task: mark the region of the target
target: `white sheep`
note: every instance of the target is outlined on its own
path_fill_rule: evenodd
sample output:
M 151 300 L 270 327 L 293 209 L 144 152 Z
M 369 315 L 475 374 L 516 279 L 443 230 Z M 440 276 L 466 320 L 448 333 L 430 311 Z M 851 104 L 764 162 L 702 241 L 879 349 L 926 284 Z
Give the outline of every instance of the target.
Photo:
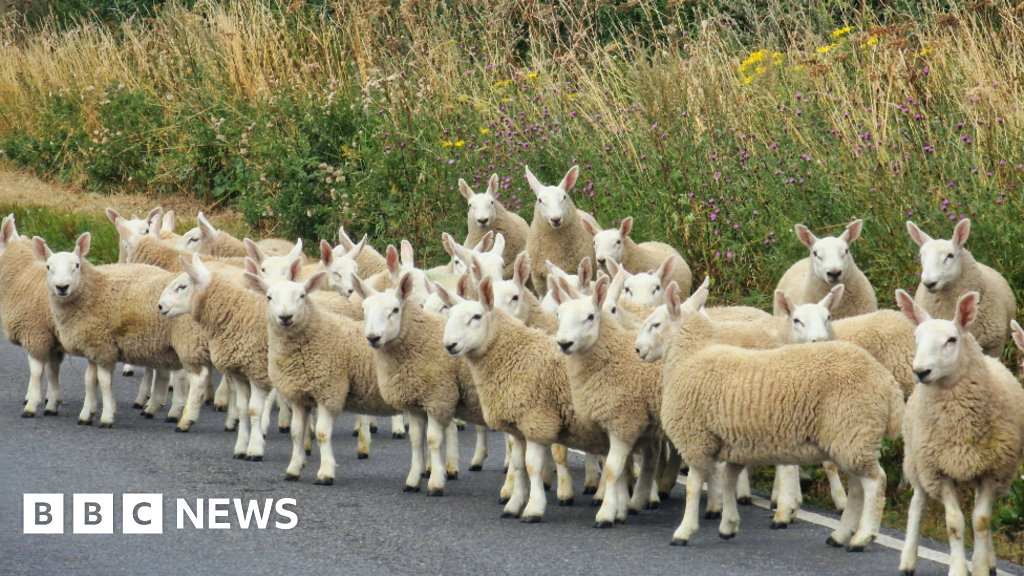
M 538 329 L 552 336 L 557 332 L 558 324 L 556 315 L 543 309 L 541 303 L 526 285 L 530 278 L 530 258 L 528 253 L 523 252 L 518 255 L 514 263 L 512 279 L 494 283 L 494 291 L 495 305 L 516 317 L 527 326 Z
M 199 212 L 197 219 L 198 225 L 181 236 L 176 247 L 182 251 L 221 257 L 234 257 L 243 258 L 247 256 L 247 251 L 243 242 L 226 232 L 215 228 L 208 220 L 203 212 Z M 262 239 L 257 244 L 269 254 L 275 256 L 287 255 L 295 246 L 290 242 L 275 238 Z
M 915 570 L 921 519 L 930 498 L 940 499 L 944 507 L 951 554 L 949 574 L 955 576 L 968 574 L 964 546 L 964 518 L 959 505 L 958 489 L 965 486 L 977 488 L 973 518 L 975 548 L 972 573 L 977 576 L 996 572 L 996 562 L 991 533 L 992 503 L 1006 494 L 1016 477 L 1024 446 L 1024 390 L 1010 371 L 995 358 L 987 357 L 969 329 L 979 315 L 979 292 L 970 291 L 958 298 L 952 320 L 935 319 L 905 292 L 899 289 L 895 295 L 902 311 L 915 326 L 916 353 L 913 368 L 919 382 L 917 389 L 907 402 L 903 427 L 904 447 L 903 475 L 914 488 L 908 514 L 907 535 L 899 567 L 900 574 L 911 575 Z
M 1007 280 L 995 270 L 976 261 L 973 256 L 965 247 L 970 231 L 970 219 L 964 219 L 957 224 L 950 240 L 932 238 L 919 229 L 913 222 L 907 221 L 907 228 L 911 238 L 920 246 L 921 278 L 914 300 L 933 317 L 948 320 L 954 317 L 958 298 L 967 292 L 976 291 L 981 295 L 977 320 L 971 324 L 971 332 L 986 355 L 998 358 L 1002 356 L 1009 330 L 1009 321 L 1016 315 L 1016 302 Z
M 504 280 L 512 277 L 512 265 L 517 255 L 525 250 L 531 227 L 516 213 L 508 211 L 495 197 L 498 192 L 499 183 L 498 174 L 493 174 L 488 181 L 487 191 L 476 195 L 466 182 L 460 178 L 459 183 L 460 192 L 466 199 L 469 207 L 467 218 L 468 233 L 463 244 L 466 247 L 474 246 L 489 232 L 504 235 L 505 245 L 500 253 L 504 262 L 508 263 L 503 273 Z
M 664 303 L 663 289 L 670 281 L 676 281 L 674 277 L 679 276 L 677 269 L 686 265 L 678 255 L 669 255 L 654 269 L 634 274 L 624 268 L 616 261 L 609 257 L 604 263 L 613 279 L 620 271 L 624 276 L 623 294 L 626 301 L 647 307 L 655 307 Z M 689 277 L 688 267 L 685 274 Z M 686 289 L 688 293 L 689 282 Z
M 545 262 L 548 272 L 545 278 L 550 277 L 565 279 L 572 290 L 581 295 L 591 295 L 591 280 L 593 276 L 592 262 L 589 257 L 585 257 L 578 263 L 577 274 L 571 275 L 550 261 Z M 551 314 L 557 314 L 558 304 L 553 295 L 546 291 L 540 301 L 541 309 Z
M 503 234 L 499 233 L 493 237 L 493 242 L 487 242 L 487 234 L 481 240 L 482 246 L 468 248 L 458 244 L 449 234 L 442 233 L 442 245 L 452 258 L 450 273 L 461 276 L 470 272 L 471 259 L 475 257 L 480 262 L 482 275 L 495 275 L 496 279 L 501 279 L 505 270 L 503 252 L 506 245 L 506 240 Z M 490 248 L 485 247 L 490 243 Z
M 526 246 L 526 251 L 535 263 L 551 262 L 562 269 L 576 268 L 585 257 L 589 257 L 592 263 L 595 259 L 592 236 L 584 230 L 581 224 L 581 217 L 568 193 L 576 182 L 579 174 L 579 166 L 572 166 L 558 186 L 544 186 L 526 166 L 525 173 L 531 189 L 537 197 L 529 235 Z M 533 267 L 531 278 L 534 291 L 541 295 L 546 291 L 548 268 L 539 265 Z
M 841 304 L 833 313 L 834 318 L 839 319 L 877 311 L 877 299 L 871 284 L 855 263 L 850 252 L 850 245 L 860 237 L 864 222 L 859 219 L 850 223 L 839 237 L 816 238 L 805 226 L 798 224 L 794 226 L 798 238 L 810 251 L 809 257 L 801 260 L 791 266 L 779 282 L 777 289 L 782 290 L 794 304 L 816 303 L 826 296 L 833 286 L 841 283 L 845 285 L 846 295 Z M 783 315 L 782 311 L 774 309 L 775 316 Z
M 649 274 L 671 257 L 678 257 L 678 262 L 672 271 L 665 273 L 661 279 L 661 285 L 666 286 L 671 281 L 676 281 L 683 293 L 689 293 L 692 280 L 692 275 L 689 267 L 676 250 L 668 244 L 650 241 L 638 244 L 630 237 L 633 227 L 633 220 L 631 216 L 622 220 L 619 227 L 605 230 L 595 227 L 584 221 L 583 226 L 594 238 L 596 260 L 598 267 L 605 267 L 613 278 L 617 273 L 607 266 L 608 261 L 613 261 L 632 275 Z M 652 306 L 661 305 L 661 301 L 646 304 Z
M 367 279 L 375 275 L 387 270 L 385 258 L 370 245 L 366 244 L 364 249 L 355 257 L 359 269 L 353 272 L 358 274 L 360 278 Z M 355 247 L 356 243 L 351 240 L 345 231 L 344 226 L 339 227 L 339 239 L 340 245 L 346 252 L 350 252 Z M 364 234 L 363 241 L 368 237 Z
M 700 312 L 709 292 L 703 285 L 686 302 L 681 304 L 677 285 L 668 285 L 665 302 L 671 319 L 676 319 L 680 327 L 664 359 L 664 396 L 661 412 L 662 427 L 689 463 L 685 517 L 673 536 L 672 545 L 686 545 L 698 529 L 697 517 L 702 483 L 711 477 L 716 461 L 724 461 L 724 507 L 719 533 L 722 538 L 731 539 L 738 532 L 739 517 L 736 505 L 736 481 L 743 466 L 771 464 L 807 465 L 831 459 L 850 476 L 850 498 L 839 527 L 828 539 L 829 545 L 840 546 L 848 542 L 848 551 L 862 551 L 877 535 L 884 503 L 885 473 L 877 462 L 883 436 L 898 436 L 903 407 L 902 396 L 894 379 L 874 358 L 858 347 L 842 341 L 787 346 L 772 350 L 748 350 L 719 344 L 712 321 Z

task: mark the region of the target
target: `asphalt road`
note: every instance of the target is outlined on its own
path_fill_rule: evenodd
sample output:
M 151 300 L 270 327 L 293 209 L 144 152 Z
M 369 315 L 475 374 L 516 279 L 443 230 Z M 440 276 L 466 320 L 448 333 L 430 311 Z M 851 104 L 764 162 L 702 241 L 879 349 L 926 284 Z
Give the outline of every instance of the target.
M 0 339 L 0 574 L 204 575 L 209 574 L 398 574 L 607 574 L 620 573 L 729 575 L 896 574 L 899 552 L 874 544 L 865 553 L 853 554 L 825 545 L 829 529 L 799 520 L 786 530 L 769 530 L 771 512 L 751 506 L 741 507 L 741 533 L 730 542 L 717 538 L 717 521 L 705 520 L 687 548 L 670 547 L 669 541 L 681 518 L 683 487 L 678 485 L 661 509 L 629 518 L 628 524 L 604 531 L 591 528 L 596 510 L 582 493 L 582 457 L 571 455 L 577 494 L 575 508 L 559 508 L 552 491 L 545 521 L 529 525 L 499 517 L 498 491 L 502 483 L 502 437 L 491 435 L 489 457 L 482 472 L 467 472 L 475 440 L 471 429 L 460 434 L 462 473 L 457 481 L 450 481 L 442 499 L 401 492 L 409 463 L 408 441 L 390 439 L 389 419 L 383 419 L 368 460 L 356 460 L 351 416 L 342 417 L 336 427 L 337 482 L 332 486 L 315 486 L 316 449 L 298 483 L 282 481 L 291 450 L 289 437 L 272 429 L 262 464 L 231 459 L 234 434 L 223 432 L 224 415 L 207 409 L 189 434 L 177 434 L 161 419 L 145 420 L 131 406 L 140 378 L 114 377 L 119 411 L 112 431 L 74 425 L 83 400 L 84 359 L 75 359 L 63 366 L 64 401 L 58 417 L 20 418 L 28 373 L 24 352 Z M 238 528 L 232 512 L 230 530 L 175 529 L 175 498 L 295 498 L 298 523 L 293 530 Z M 72 493 L 113 493 L 117 516 L 113 535 L 71 534 Z M 121 535 L 121 493 L 162 493 L 164 497 L 163 535 Z M 22 533 L 23 493 L 65 493 L 65 535 L 26 535 Z M 949 567 L 921 559 L 916 573 L 921 576 L 945 574 Z M 948 552 L 941 544 L 922 540 L 922 545 Z M 1001 568 L 1019 574 L 1021 567 L 1007 564 Z

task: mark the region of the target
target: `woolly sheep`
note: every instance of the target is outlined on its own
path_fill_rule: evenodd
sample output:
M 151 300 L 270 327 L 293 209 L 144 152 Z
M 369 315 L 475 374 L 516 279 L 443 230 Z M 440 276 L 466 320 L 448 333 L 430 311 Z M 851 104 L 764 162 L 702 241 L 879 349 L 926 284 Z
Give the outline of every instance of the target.
M 180 241 L 181 236 L 175 233 L 176 221 L 176 215 L 173 210 L 169 210 L 164 213 L 161 223 L 159 234 L 160 239 L 175 245 Z
M 673 278 L 679 275 L 677 271 L 678 266 L 687 266 L 678 255 L 669 255 L 655 269 L 635 274 L 631 273 L 610 257 L 604 264 L 613 278 L 621 271 L 625 276 L 623 292 L 628 302 L 632 302 L 647 307 L 655 307 L 664 303 L 663 288 L 671 281 L 678 281 Z M 687 283 L 685 289 L 689 292 L 689 272 L 686 268 Z
M 549 261 L 545 263 L 548 270 L 548 277 L 560 278 L 565 279 L 570 287 L 581 295 L 589 295 L 591 292 L 592 262 L 589 257 L 585 257 L 579 263 L 577 269 L 577 274 L 571 275 L 564 271 L 556 265 Z M 553 295 L 549 292 L 545 292 L 540 303 L 543 310 L 552 314 L 557 314 L 558 304 Z
M 58 335 L 45 287 L 47 273 L 45 264 L 38 262 L 33 253 L 30 242 L 18 235 L 13 213 L 5 218 L 0 225 L 0 312 L 4 334 L 8 341 L 25 349 L 28 356 L 30 377 L 22 417 L 34 417 L 42 400 L 42 379 L 44 372 L 47 379 L 46 405 L 43 414 L 49 416 L 57 415 L 62 401 L 59 373 L 64 354 Z
M 664 360 L 664 397 L 660 416 L 665 432 L 689 463 L 684 517 L 671 543 L 685 546 L 698 529 L 697 517 L 701 485 L 711 474 L 717 460 L 726 462 L 723 482 L 725 498 L 719 535 L 727 540 L 737 534 L 739 521 L 735 497 L 737 477 L 743 466 L 769 464 L 811 464 L 831 459 L 850 476 L 850 505 L 846 507 L 839 527 L 829 536 L 828 543 L 836 547 L 848 542 L 848 551 L 861 551 L 876 537 L 884 504 L 885 473 L 877 462 L 883 436 L 897 437 L 901 423 L 903 401 L 895 380 L 874 358 L 858 347 L 844 342 L 828 342 L 787 346 L 773 350 L 747 350 L 719 344 L 712 322 L 699 311 L 708 298 L 707 288 L 702 286 L 684 303 L 680 303 L 678 287 L 671 283 L 666 292 L 666 304 L 670 318 L 678 320 L 679 330 Z
M 916 355 L 912 366 L 919 382 L 918 389 L 907 402 L 903 428 L 905 452 L 902 470 L 914 490 L 908 514 L 907 534 L 899 569 L 901 575 L 912 575 L 915 569 L 921 519 L 930 498 L 940 499 L 944 507 L 951 554 L 949 575 L 966 575 L 967 571 L 963 537 L 965 528 L 957 490 L 964 485 L 977 487 L 973 520 L 974 538 L 973 575 L 995 573 L 996 565 L 990 526 L 993 502 L 1006 494 L 1017 473 L 1024 446 L 1021 424 L 1024 420 L 1024 390 L 1011 373 L 998 360 L 985 355 L 969 328 L 979 315 L 979 292 L 971 291 L 958 298 L 952 320 L 936 319 L 901 289 L 895 295 L 902 311 L 915 326 Z
M 493 243 L 489 249 L 468 248 L 460 245 L 448 233 L 442 233 L 442 245 L 452 258 L 452 273 L 460 276 L 469 272 L 471 258 L 475 257 L 480 262 L 482 275 L 494 275 L 498 280 L 502 279 L 505 269 L 503 251 L 506 244 L 506 240 L 503 234 L 499 233 L 494 237 Z
M 503 272 L 503 279 L 509 279 L 512 275 L 512 264 L 518 254 L 525 250 L 530 231 L 530 227 L 522 217 L 515 213 L 507 210 L 494 196 L 498 193 L 499 183 L 498 174 L 493 174 L 488 181 L 487 191 L 475 194 L 463 178 L 459 180 L 459 190 L 468 203 L 467 227 L 469 231 L 462 246 L 469 247 L 476 245 L 488 232 L 503 235 L 505 243 L 500 253 L 504 262 L 508 263 Z
M 614 261 L 632 275 L 648 274 L 653 270 L 659 269 L 670 257 L 679 257 L 674 270 L 662 274 L 660 285 L 665 286 L 671 281 L 676 281 L 683 293 L 689 293 L 692 280 L 692 275 L 689 267 L 676 250 L 670 245 L 659 242 L 646 242 L 638 244 L 629 237 L 633 227 L 633 220 L 631 216 L 622 220 L 619 227 L 606 230 L 594 227 L 584 221 L 583 226 L 594 238 L 594 243 L 597 266 L 606 268 L 613 278 L 617 273 L 607 266 L 608 261 Z M 660 301 L 647 303 L 640 300 L 636 300 L 651 306 L 661 305 Z M 627 289 L 631 287 L 627 281 Z
M 859 219 L 850 223 L 839 237 L 816 238 L 805 226 L 798 224 L 794 226 L 798 239 L 811 251 L 810 256 L 792 265 L 779 282 L 777 289 L 782 290 L 793 303 L 800 304 L 818 302 L 837 284 L 844 283 L 846 295 L 841 304 L 833 313 L 835 320 L 877 311 L 877 298 L 869 281 L 856 265 L 850 252 L 850 245 L 860 237 L 864 222 Z M 774 316 L 782 315 L 782 311 L 775 309 Z
M 649 502 L 660 448 L 661 434 L 659 417 L 661 392 L 661 368 L 642 362 L 633 352 L 633 337 L 602 311 L 609 289 L 608 277 L 603 276 L 595 283 L 592 296 L 572 300 L 562 289 L 553 291 L 559 304 L 557 343 L 566 356 L 574 407 L 580 419 L 596 422 L 607 434 L 610 446 L 604 470 L 606 488 L 603 501 L 594 527 L 605 528 L 626 520 L 627 513 L 637 513 Z M 630 500 L 624 475 L 627 459 L 636 447 L 643 453 L 642 465 L 636 487 Z
M 358 266 L 357 273 L 361 279 L 366 279 L 387 270 L 385 258 L 371 246 L 367 244 L 356 259 Z M 352 250 L 356 245 L 350 238 L 345 231 L 344 226 L 339 227 L 339 238 L 340 246 L 347 252 Z M 368 237 L 364 235 L 364 240 Z
M 935 318 L 949 320 L 955 316 L 957 299 L 967 292 L 976 291 L 980 296 L 977 320 L 971 324 L 971 332 L 986 355 L 998 358 L 1002 355 L 1008 333 L 1009 322 L 1016 314 L 1016 300 L 1005 278 L 993 269 L 976 261 L 971 253 L 964 247 L 970 232 L 970 219 L 964 219 L 957 224 L 950 240 L 934 239 L 923 232 L 913 222 L 907 221 L 907 228 L 911 237 L 920 246 L 921 278 L 915 297 L 917 304 Z
M 234 257 L 245 258 L 247 254 L 244 243 L 226 232 L 217 230 L 206 218 L 203 212 L 199 212 L 197 219 L 198 225 L 181 236 L 177 248 L 185 252 L 196 253 L 220 257 Z M 287 255 L 295 245 L 287 241 L 270 237 L 256 243 L 269 254 L 275 256 Z
M 526 286 L 530 278 L 530 258 L 528 253 L 522 252 L 517 257 L 513 265 L 512 279 L 494 283 L 494 294 L 495 306 L 504 310 L 518 319 L 527 326 L 538 329 L 551 336 L 557 332 L 558 324 L 556 315 L 543 309 L 539 300 Z
M 410 298 L 414 290 L 414 274 L 406 270 L 398 279 L 394 288 L 381 293 L 362 280 L 355 277 L 356 292 L 363 298 L 366 342 L 375 350 L 380 391 L 386 402 L 409 415 L 409 437 L 412 449 L 412 463 L 405 487 L 406 492 L 419 492 L 423 468 L 423 431 L 425 426 L 432 465 L 428 485 L 428 496 L 443 496 L 446 477 L 457 478 L 458 468 L 451 466 L 458 462 L 458 437 L 454 427 L 449 428 L 452 418 L 457 418 L 480 425 L 486 425 L 468 366 L 445 353 L 442 343 L 444 328 L 444 320 L 428 314 Z M 447 445 L 449 469 L 442 463 L 440 450 L 443 439 Z
M 586 256 L 593 262 L 595 258 L 592 237 L 582 228 L 580 215 L 568 193 L 576 182 L 579 174 L 579 166 L 572 166 L 558 186 L 544 186 L 526 166 L 525 173 L 531 189 L 537 197 L 529 235 L 526 246 L 526 251 L 535 263 L 551 262 L 562 269 L 576 268 Z M 531 279 L 533 288 L 539 295 L 543 295 L 547 288 L 548 269 L 543 266 L 533 266 Z

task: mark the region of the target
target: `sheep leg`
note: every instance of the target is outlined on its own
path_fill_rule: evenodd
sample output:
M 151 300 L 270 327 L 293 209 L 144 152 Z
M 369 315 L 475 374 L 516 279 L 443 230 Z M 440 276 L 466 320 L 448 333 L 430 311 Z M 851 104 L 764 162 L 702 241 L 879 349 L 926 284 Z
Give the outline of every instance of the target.
M 427 414 L 427 445 L 432 465 L 428 483 L 428 496 L 443 496 L 446 480 L 446 467 L 442 458 L 441 449 L 444 439 L 446 426 L 432 416 Z
M 996 572 L 996 559 L 992 539 L 992 535 L 990 523 L 993 503 L 995 499 L 996 487 L 992 479 L 986 478 L 981 481 L 976 496 L 973 517 L 973 527 L 975 548 L 972 560 L 972 575 L 977 576 L 987 576 L 990 572 Z
M 875 462 L 874 467 L 867 475 L 858 477 L 862 488 L 862 512 L 857 532 L 853 536 L 847 548 L 848 552 L 859 552 L 864 550 L 877 536 L 885 503 L 885 471 Z
M 234 394 L 237 414 L 248 414 L 250 398 L 251 388 L 249 381 L 241 377 L 233 376 L 231 382 L 233 394 Z M 249 442 L 250 432 L 250 419 L 239 417 L 237 421 L 237 435 L 236 444 L 234 448 L 234 458 L 239 459 L 245 459 Z
M 905 543 L 901 555 L 899 574 L 908 576 L 915 573 L 922 517 L 929 503 L 929 497 L 921 487 L 914 485 L 912 499 L 909 506 Z
M 585 453 L 585 469 L 584 486 L 583 495 L 589 495 L 596 494 L 600 480 L 601 472 L 598 460 L 598 456 L 590 453 Z
M 307 424 L 303 432 L 303 448 L 306 455 L 312 455 L 312 441 L 315 434 L 315 412 L 311 412 L 309 417 L 307 419 Z
M 596 517 L 595 528 L 608 528 L 615 524 L 617 513 L 621 507 L 619 501 L 621 495 L 620 484 L 624 479 L 626 471 L 626 466 L 631 464 L 630 459 L 633 444 L 618 438 L 615 433 L 609 433 L 610 448 L 605 465 L 605 480 L 606 486 L 605 497 Z
M 196 373 L 188 372 L 189 388 L 188 397 L 177 428 L 178 432 L 188 432 L 198 419 L 202 403 L 202 396 L 206 388 L 206 383 L 210 381 L 210 371 L 208 367 L 204 366 Z
M 845 508 L 847 500 L 846 493 L 839 475 L 837 466 L 832 461 L 827 461 L 823 463 L 823 467 L 826 473 L 830 487 L 831 496 L 837 511 L 842 512 Z
M 737 502 L 741 505 L 752 505 L 752 495 L 750 487 L 749 477 L 751 470 L 751 466 L 745 466 L 740 473 L 737 482 Z
M 671 544 L 675 546 L 686 546 L 690 539 L 699 530 L 699 506 L 704 480 L 706 473 L 702 472 L 696 462 L 691 461 L 686 484 L 686 502 L 682 522 L 673 535 Z
M 273 406 L 278 396 L 277 389 L 271 388 L 264 399 L 260 412 L 259 427 L 261 434 L 265 437 L 268 433 Z
M 557 486 L 556 495 L 560 506 L 572 506 L 574 503 L 574 488 L 570 471 L 567 464 L 568 449 L 564 446 L 559 444 L 551 444 L 551 454 L 556 465 L 557 477 Z
M 292 411 L 292 420 L 290 428 L 290 434 L 293 446 L 291 459 L 285 473 L 285 481 L 297 481 L 306 463 L 306 453 L 304 447 L 304 438 L 310 414 L 310 407 L 302 405 L 294 405 Z
M 222 376 L 221 380 L 213 395 L 214 411 L 230 411 L 232 406 L 234 406 L 231 396 L 231 382 L 227 376 Z
M 153 419 L 158 410 L 162 408 L 166 401 L 168 389 L 170 384 L 171 373 L 167 370 L 160 370 L 152 369 L 152 389 L 150 397 L 142 416 L 148 419 Z
M 208 368 L 207 375 L 203 381 L 202 394 L 202 403 L 206 405 L 212 405 L 216 394 L 212 376 L 212 372 Z
M 481 471 L 484 462 L 488 455 L 487 443 L 488 433 L 487 427 L 479 424 L 475 425 L 476 431 L 476 444 L 473 457 L 471 461 L 470 471 Z
M 42 379 L 45 369 L 45 364 L 29 355 L 28 360 L 30 372 L 30 379 L 26 397 L 26 402 L 22 416 L 26 418 L 35 416 L 38 406 L 42 401 Z
M 777 496 L 777 506 L 771 527 L 775 529 L 785 529 L 793 521 L 796 511 L 799 506 L 798 499 L 800 493 L 799 482 L 799 467 L 790 465 L 782 466 L 776 466 L 776 483 L 779 487 L 779 492 Z
M 277 399 L 279 409 L 278 420 L 278 429 L 279 433 L 288 433 L 290 429 L 291 415 L 291 405 L 283 395 L 278 394 Z
M 541 521 L 546 510 L 546 491 L 544 487 L 544 470 L 546 466 L 546 462 L 551 456 L 551 450 L 544 445 L 527 439 L 525 459 L 526 470 L 530 480 L 530 493 L 528 502 L 522 516 L 523 523 L 535 523 Z
M 720 538 L 731 539 L 737 534 L 740 521 L 736 492 L 738 477 L 744 466 L 727 462 L 722 469 L 723 498 L 724 506 L 719 531 Z
M 176 423 L 180 421 L 183 412 L 187 397 L 191 392 L 186 379 L 186 372 L 183 370 L 175 370 L 170 373 L 170 380 L 173 391 L 171 405 L 164 423 Z
M 87 367 L 84 379 L 85 390 L 85 394 L 82 411 L 79 416 L 78 425 L 92 425 L 94 416 L 96 412 L 97 371 L 97 367 L 94 362 L 88 361 Z
M 512 446 L 509 473 L 514 475 L 514 484 L 511 496 L 502 513 L 501 518 L 509 518 L 520 517 L 526 500 L 527 487 L 529 486 L 529 479 L 526 464 L 526 443 L 525 439 L 510 436 L 512 440 Z
M 316 435 L 321 464 L 314 485 L 333 485 L 336 473 L 336 463 L 331 442 L 332 431 L 337 415 L 333 413 L 322 404 L 317 404 Z
M 666 500 L 670 498 L 670 494 L 676 483 L 682 464 L 682 456 L 671 443 L 666 441 L 666 447 L 667 457 L 663 465 L 662 473 L 658 477 L 657 483 L 658 485 L 657 492 L 660 500 Z
M 556 471 L 556 467 L 550 449 L 544 452 L 544 460 L 542 470 L 542 477 L 545 491 L 550 491 L 553 483 L 553 477 Z
M 47 362 L 44 369 L 48 384 L 47 395 L 47 403 L 44 412 L 44 416 L 57 415 L 59 410 L 59 405 L 63 402 L 61 389 L 60 376 L 60 369 L 63 358 L 63 354 L 54 354 Z
M 392 416 L 391 421 L 392 439 L 403 439 L 406 435 L 406 428 L 404 422 L 404 418 L 402 414 Z
M 134 375 L 134 367 L 130 364 L 124 364 L 122 370 L 122 376 L 129 377 Z
M 594 506 L 601 506 L 604 502 L 607 485 L 607 465 L 606 458 L 602 457 L 598 457 L 597 460 L 601 465 L 597 490 L 593 497 L 591 505 Z
M 144 409 L 147 401 L 150 395 L 153 374 L 151 369 L 146 368 L 139 385 L 139 390 L 136 398 L 133 404 L 133 408 L 138 409 Z
M 112 428 L 116 411 L 116 401 L 113 394 L 112 387 L 112 373 L 115 366 L 107 367 L 97 365 L 97 380 L 102 399 L 103 406 L 100 421 L 100 428 Z
M 358 437 L 360 433 L 360 429 L 362 428 L 363 424 L 367 417 L 361 414 L 356 414 L 354 421 L 352 435 L 354 437 Z
M 450 480 L 457 480 L 460 467 L 459 452 L 458 448 L 459 444 L 458 432 L 459 430 L 457 424 L 453 421 L 445 430 L 445 470 L 446 478 Z
M 424 468 L 423 457 L 423 439 L 426 423 L 426 415 L 421 413 L 409 413 L 409 418 L 408 435 L 411 447 L 411 466 L 404 490 L 406 492 L 420 492 L 420 482 Z
M 510 465 L 512 452 L 513 448 L 513 440 L 512 436 L 506 433 L 505 438 L 506 438 L 505 455 L 503 466 L 507 472 Z
M 227 413 L 225 424 L 225 431 L 236 431 L 239 421 L 239 407 L 237 395 L 237 380 L 224 377 L 221 383 L 221 388 L 226 388 L 227 405 L 226 409 Z
M 500 495 L 499 504 L 503 505 L 508 504 L 512 497 L 516 482 L 515 470 L 510 466 L 505 473 L 505 480 L 500 491 Z
M 661 444 L 657 442 L 645 442 L 642 448 L 642 455 L 640 471 L 634 489 L 632 497 L 629 501 L 627 515 L 638 515 L 642 509 L 650 507 L 650 501 Z
M 270 391 L 262 388 L 250 382 L 250 398 L 249 405 L 250 435 L 248 447 L 246 454 L 246 459 L 255 462 L 259 462 L 263 460 L 265 442 L 263 430 L 261 423 L 263 419 L 263 414 L 267 405 L 266 401 Z
M 365 459 L 369 458 L 370 448 L 372 441 L 370 429 L 370 418 L 364 415 L 358 415 L 356 419 L 356 433 L 358 438 L 357 443 L 357 459 Z
M 851 537 L 859 523 L 862 514 L 864 501 L 864 494 L 863 483 L 854 480 L 853 474 L 850 479 L 847 505 L 841 517 L 840 525 L 829 537 L 825 543 L 835 547 L 842 547 Z

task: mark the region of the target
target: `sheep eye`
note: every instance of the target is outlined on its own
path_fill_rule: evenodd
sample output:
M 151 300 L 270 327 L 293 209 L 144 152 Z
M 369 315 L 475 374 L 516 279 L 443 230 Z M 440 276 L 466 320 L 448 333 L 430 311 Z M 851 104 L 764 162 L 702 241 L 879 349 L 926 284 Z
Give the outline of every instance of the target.
M 660 286 L 656 286 L 653 291 L 655 294 L 659 292 L 660 288 Z
M 798 319 L 794 319 L 793 321 L 794 325 L 798 325 L 802 326 L 804 324 Z
M 399 309 L 397 307 L 392 310 L 392 314 L 397 314 L 399 313 Z
M 590 314 L 587 319 L 589 321 L 593 321 L 595 318 L 594 314 Z
M 956 337 L 952 337 L 947 340 L 947 344 L 954 344 L 957 342 L 957 338 Z
M 617 307 L 613 307 L 611 310 L 611 312 L 614 316 L 617 312 Z
M 517 294 L 515 297 L 514 295 L 511 299 L 512 302 L 517 302 L 519 301 L 519 297 Z
M 483 317 L 479 314 L 475 314 L 471 319 L 472 320 L 481 320 L 482 318 Z
M 305 298 L 305 296 L 307 295 L 303 294 L 299 296 L 300 300 Z
M 272 297 L 268 295 L 267 298 L 268 301 L 272 301 Z
M 651 325 L 651 329 L 652 331 L 657 329 L 660 328 L 660 323 L 654 323 Z
M 632 295 L 631 290 L 629 288 L 625 288 L 624 291 L 626 294 L 631 295 Z
M 812 253 L 814 257 L 818 257 L 819 256 L 817 251 L 813 251 Z
M 80 268 L 80 264 L 76 263 L 75 270 L 76 268 L 76 270 Z
M 621 244 L 621 240 L 618 240 L 616 243 L 616 245 L 620 245 Z
M 948 260 L 954 258 L 954 254 L 950 253 L 946 256 L 947 261 Z
M 850 252 L 851 251 L 847 248 L 845 252 L 846 255 L 847 253 L 847 256 Z
M 51 270 L 50 269 L 50 267 L 48 264 L 46 267 L 47 271 Z

